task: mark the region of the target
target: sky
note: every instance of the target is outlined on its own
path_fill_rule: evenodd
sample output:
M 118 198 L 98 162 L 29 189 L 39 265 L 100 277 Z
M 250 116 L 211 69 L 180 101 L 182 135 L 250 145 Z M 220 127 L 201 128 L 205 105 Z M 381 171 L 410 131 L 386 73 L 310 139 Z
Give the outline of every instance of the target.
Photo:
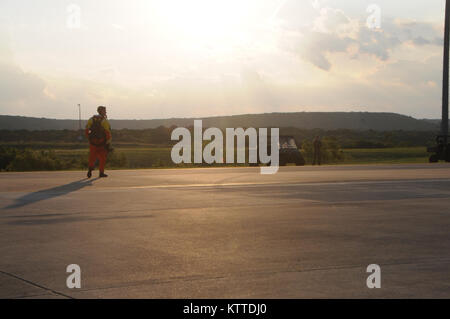
M 421 118 L 440 118 L 441 106 L 443 24 L 445 1 L 441 0 L 338 0 L 74 0 L 1 0 L 0 5 L 0 114 L 56 118 L 77 118 L 80 103 L 84 119 L 91 116 L 98 105 L 107 105 L 110 119 L 143 119 L 181 117 L 200 117 L 255 113 L 316 111 L 347 111 L 394 112 Z

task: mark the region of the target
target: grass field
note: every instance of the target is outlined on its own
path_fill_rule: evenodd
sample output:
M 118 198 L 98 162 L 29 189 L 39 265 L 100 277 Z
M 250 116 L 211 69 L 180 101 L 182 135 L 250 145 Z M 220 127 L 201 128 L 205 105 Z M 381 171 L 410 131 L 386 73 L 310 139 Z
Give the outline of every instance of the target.
M 30 170 L 56 170 L 67 169 L 72 170 L 87 169 L 88 163 L 88 147 L 84 144 L 42 144 L 37 143 L 30 145 L 2 145 L 12 150 L 17 150 L 16 154 L 4 150 L 0 158 L 1 170 L 17 171 Z M 203 164 L 174 164 L 171 159 L 171 146 L 116 144 L 115 151 L 108 156 L 107 169 L 167 168 L 224 166 L 244 166 L 244 164 L 215 164 L 211 165 Z M 322 164 L 383 164 L 406 163 L 427 163 L 429 155 L 426 151 L 426 147 L 399 147 L 395 148 L 359 149 L 323 149 L 324 158 L 329 160 Z M 302 150 L 307 165 L 311 164 L 312 154 L 312 147 Z
M 114 156 L 125 156 L 127 163 L 127 168 L 147 168 L 168 167 L 173 166 L 170 155 L 171 148 L 129 147 L 124 148 L 120 147 L 114 149 Z M 84 149 L 63 149 L 55 150 L 56 154 L 64 159 L 68 159 L 84 157 L 87 158 L 88 154 L 88 148 Z
M 342 149 L 344 155 L 343 160 L 338 162 L 328 164 L 360 164 L 417 163 L 428 163 L 428 154 L 425 147 L 410 147 L 408 148 L 393 148 L 371 149 Z M 140 147 L 120 147 L 115 149 L 115 156 L 125 156 L 127 163 L 127 168 L 147 168 L 170 167 L 177 167 L 172 162 L 170 156 L 171 149 L 162 147 L 158 148 Z M 55 151 L 57 155 L 65 159 L 80 158 L 84 157 L 87 158 L 88 153 L 88 149 L 60 149 Z M 194 165 L 184 165 L 185 167 Z
M 403 163 L 427 163 L 430 155 L 427 152 L 426 147 L 407 147 L 403 148 L 393 148 L 371 149 L 343 149 L 344 157 L 344 164 L 371 164 L 384 163 L 388 164 Z

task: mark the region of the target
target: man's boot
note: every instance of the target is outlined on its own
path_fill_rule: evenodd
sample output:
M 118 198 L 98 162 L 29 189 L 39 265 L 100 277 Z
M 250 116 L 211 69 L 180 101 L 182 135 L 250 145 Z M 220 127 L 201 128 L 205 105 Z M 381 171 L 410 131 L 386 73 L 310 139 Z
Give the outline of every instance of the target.
M 88 170 L 87 177 L 90 178 L 92 177 L 92 170 L 90 167 Z
M 99 178 L 105 178 L 109 176 L 103 172 L 100 172 Z

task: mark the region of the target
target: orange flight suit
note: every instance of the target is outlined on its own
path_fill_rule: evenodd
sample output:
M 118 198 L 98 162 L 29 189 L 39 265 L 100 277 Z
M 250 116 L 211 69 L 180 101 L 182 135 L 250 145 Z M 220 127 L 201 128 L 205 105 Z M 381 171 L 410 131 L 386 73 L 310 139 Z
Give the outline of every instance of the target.
M 96 140 L 94 141 L 90 141 L 89 167 L 89 169 L 93 170 L 97 159 L 99 160 L 99 169 L 100 173 L 104 172 L 108 152 L 107 149 L 107 144 L 110 144 L 112 139 L 111 132 L 111 128 L 108 120 L 100 115 L 95 115 L 91 118 L 90 118 L 86 126 L 85 133 L 89 140 L 89 135 L 90 129 L 94 122 L 94 117 L 96 121 L 97 120 L 101 120 L 101 125 L 104 129 L 106 137 L 105 139 Z

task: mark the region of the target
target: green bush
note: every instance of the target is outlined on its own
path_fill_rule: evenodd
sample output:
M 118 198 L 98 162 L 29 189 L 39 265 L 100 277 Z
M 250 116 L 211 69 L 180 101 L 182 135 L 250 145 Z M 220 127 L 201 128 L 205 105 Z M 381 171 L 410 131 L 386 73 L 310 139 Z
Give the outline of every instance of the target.
M 124 168 L 128 167 L 128 161 L 126 156 L 123 152 L 119 152 L 116 151 L 109 153 L 107 159 L 107 165 L 111 167 L 118 168 Z
M 0 170 L 5 170 L 11 162 L 12 161 L 13 161 L 16 156 L 17 151 L 15 150 L 17 149 L 6 147 L 0 146 Z
M 338 163 L 344 161 L 345 157 L 343 152 L 336 138 L 330 137 L 324 137 L 321 141 L 321 155 L 323 164 L 330 163 Z M 303 151 L 303 155 L 306 161 L 306 163 L 310 164 L 313 162 L 314 152 L 313 142 L 308 140 L 308 141 L 303 142 L 302 147 Z
M 35 151 L 27 149 L 24 150 L 16 151 L 15 156 L 9 163 L 6 167 L 6 171 L 25 171 L 48 170 L 59 170 L 63 169 L 70 168 L 70 162 L 63 161 L 57 157 L 54 151 Z

